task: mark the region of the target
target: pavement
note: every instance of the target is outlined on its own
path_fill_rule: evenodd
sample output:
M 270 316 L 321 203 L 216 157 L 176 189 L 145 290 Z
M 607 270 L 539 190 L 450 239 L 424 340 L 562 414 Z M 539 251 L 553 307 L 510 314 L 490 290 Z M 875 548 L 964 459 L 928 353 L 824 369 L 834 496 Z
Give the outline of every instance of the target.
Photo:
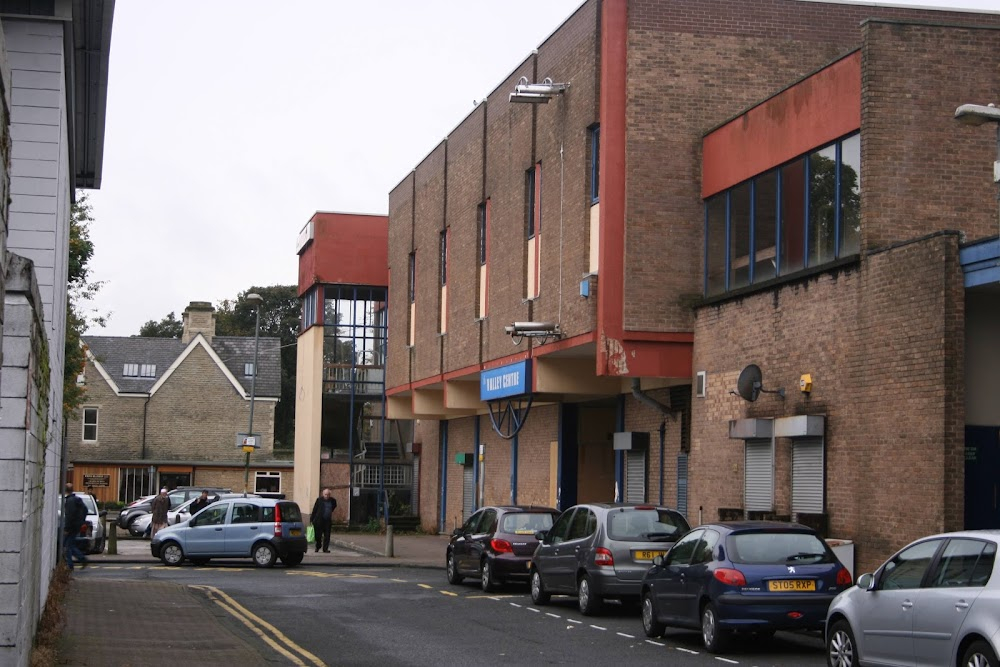
M 106 667 L 128 667 L 188 664 L 248 667 L 252 665 L 294 664 L 267 650 L 261 642 L 250 643 L 234 628 L 232 617 L 224 613 L 203 593 L 186 585 L 149 580 L 139 581 L 79 576 L 72 578 L 63 603 L 64 628 L 57 652 L 59 665 Z M 390 546 L 385 535 L 361 533 L 336 533 L 332 536 L 330 553 L 314 552 L 312 544 L 301 567 L 357 568 L 362 567 L 412 567 L 443 570 L 449 536 L 420 534 L 394 535 Z M 126 531 L 119 531 L 113 555 L 107 547 L 105 553 L 89 556 L 89 564 L 98 566 L 143 565 L 165 567 L 150 554 L 149 540 L 126 537 Z

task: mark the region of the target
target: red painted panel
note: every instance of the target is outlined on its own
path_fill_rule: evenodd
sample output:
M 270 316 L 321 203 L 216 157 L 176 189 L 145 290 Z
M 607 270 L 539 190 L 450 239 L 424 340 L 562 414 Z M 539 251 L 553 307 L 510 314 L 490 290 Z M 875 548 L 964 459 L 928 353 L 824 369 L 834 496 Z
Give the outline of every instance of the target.
M 707 135 L 703 140 L 702 196 L 706 198 L 860 128 L 861 112 L 861 52 L 856 51 L 762 103 Z
M 317 212 L 312 218 L 314 227 L 313 240 L 300 254 L 298 292 L 300 296 L 313 285 L 318 283 L 373 286 L 388 286 L 388 216 Z

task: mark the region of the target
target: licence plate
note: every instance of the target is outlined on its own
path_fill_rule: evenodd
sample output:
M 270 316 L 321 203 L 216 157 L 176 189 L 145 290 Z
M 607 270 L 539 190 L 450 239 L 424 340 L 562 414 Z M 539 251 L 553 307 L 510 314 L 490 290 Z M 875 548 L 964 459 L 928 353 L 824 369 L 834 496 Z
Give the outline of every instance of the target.
M 768 582 L 768 590 L 774 592 L 801 591 L 816 591 L 816 582 L 813 580 L 774 580 Z
M 635 561 L 652 561 L 657 556 L 661 556 L 666 554 L 666 551 L 652 550 L 641 550 L 634 552 L 633 557 Z
M 290 535 L 293 536 L 300 536 L 301 534 L 301 529 L 290 529 Z

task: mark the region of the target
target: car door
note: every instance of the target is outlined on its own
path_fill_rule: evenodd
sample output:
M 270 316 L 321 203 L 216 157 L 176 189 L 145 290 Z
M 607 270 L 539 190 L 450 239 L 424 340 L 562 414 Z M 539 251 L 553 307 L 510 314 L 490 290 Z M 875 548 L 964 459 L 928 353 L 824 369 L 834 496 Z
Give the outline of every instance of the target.
M 690 563 L 684 575 L 684 580 L 678 600 L 679 618 L 687 619 L 694 623 L 700 623 L 700 602 L 703 597 L 708 595 L 709 582 L 714 578 L 714 570 L 713 566 L 715 549 L 721 538 L 720 534 L 716 531 L 711 529 L 705 529 L 694 550 Z
M 875 589 L 861 598 L 860 612 L 863 654 L 866 661 L 895 665 L 915 665 L 913 634 L 913 609 L 919 604 L 922 591 L 921 586 L 931 562 L 944 542 L 943 538 L 923 541 L 905 548 L 884 565 L 878 576 Z
M 581 568 L 592 569 L 594 550 L 596 546 L 595 536 L 598 524 L 596 515 L 591 508 L 582 507 L 577 510 L 570 525 L 567 540 L 563 543 L 559 558 L 559 569 L 560 585 L 563 589 L 575 592 L 577 588 L 577 573 Z
M 543 586 L 550 592 L 560 590 L 558 584 L 560 580 L 560 567 L 565 568 L 566 564 L 559 560 L 565 550 L 564 546 L 569 532 L 570 524 L 578 508 L 573 507 L 567 510 L 557 519 L 543 541 L 539 543 L 532 560 L 533 566 L 539 573 L 542 579 Z M 564 572 L 561 580 L 566 580 Z
M 485 510 L 480 510 L 469 517 L 460 529 L 460 534 L 456 536 L 452 548 L 453 557 L 457 568 L 459 572 L 466 574 L 471 570 L 469 563 L 470 561 L 470 542 L 475 531 L 478 525 L 481 521 Z
M 219 503 L 200 513 L 184 531 L 184 541 L 183 548 L 186 556 L 197 556 L 201 555 L 218 556 L 225 553 L 225 539 L 224 530 L 230 503 Z
M 933 566 L 925 587 L 921 592 L 919 604 L 913 608 L 913 637 L 915 661 L 919 667 L 950 664 L 956 654 L 959 633 L 973 603 L 983 590 L 988 577 L 981 574 L 991 572 L 996 553 L 995 543 L 975 539 L 955 538 L 948 541 L 939 558 Z
M 652 588 L 657 608 L 663 620 L 675 624 L 682 621 L 686 624 L 690 620 L 685 618 L 687 573 L 692 559 L 704 533 L 704 529 L 695 529 L 680 539 L 666 555 L 652 584 Z
M 261 535 L 261 507 L 254 503 L 238 500 L 232 503 L 232 511 L 224 527 L 225 551 L 226 555 L 235 556 L 249 556 L 252 546 Z
M 467 541 L 468 557 L 468 563 L 470 568 L 479 571 L 482 560 L 482 556 L 497 528 L 498 514 L 496 509 L 489 508 L 482 511 L 482 517 L 479 523 L 475 527 L 470 539 Z

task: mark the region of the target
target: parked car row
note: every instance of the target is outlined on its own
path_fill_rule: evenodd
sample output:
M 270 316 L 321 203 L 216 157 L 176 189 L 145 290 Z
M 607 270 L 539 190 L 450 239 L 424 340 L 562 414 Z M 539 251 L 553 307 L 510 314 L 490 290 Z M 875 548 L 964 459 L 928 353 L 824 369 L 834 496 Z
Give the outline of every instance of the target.
M 155 494 L 140 497 L 123 508 L 118 517 L 117 524 L 120 528 L 128 530 L 132 536 L 141 536 L 143 531 L 137 533 L 133 523 L 143 516 L 151 513 L 151 502 Z M 181 486 L 167 493 L 170 501 L 170 509 L 174 510 L 182 504 L 199 496 L 203 490 L 208 491 L 210 495 L 217 495 L 232 492 L 229 488 L 209 487 Z
M 1000 639 L 1000 575 L 995 573 L 1000 531 L 970 531 L 929 536 L 906 546 L 872 574 L 862 574 L 855 587 L 850 574 L 815 530 L 796 523 L 764 521 L 715 522 L 691 529 L 679 512 L 646 504 L 580 504 L 561 513 L 551 508 L 507 506 L 481 508 L 453 533 L 445 555 L 448 582 L 458 584 L 466 577 L 478 577 L 484 590 L 491 591 L 507 582 L 529 581 L 532 602 L 546 605 L 554 593 L 575 596 L 581 614 L 598 614 L 607 599 L 637 604 L 646 636 L 660 637 L 669 626 L 700 631 L 704 646 L 712 653 L 724 652 L 735 634 L 769 637 L 779 630 L 824 632 L 830 667 L 857 667 L 861 665 L 957 665 L 961 667 L 1000 667 L 997 656 Z
M 201 495 L 190 498 L 174 508 L 168 510 L 167 519 L 167 524 L 172 525 L 181 523 L 191 518 L 190 507 Z M 152 514 L 147 513 L 136 517 L 129 524 L 129 533 L 135 537 L 149 537 L 151 532 Z M 209 496 L 209 505 L 219 500 L 245 496 L 241 493 L 216 493 Z M 255 494 L 249 494 L 245 497 L 261 497 Z

